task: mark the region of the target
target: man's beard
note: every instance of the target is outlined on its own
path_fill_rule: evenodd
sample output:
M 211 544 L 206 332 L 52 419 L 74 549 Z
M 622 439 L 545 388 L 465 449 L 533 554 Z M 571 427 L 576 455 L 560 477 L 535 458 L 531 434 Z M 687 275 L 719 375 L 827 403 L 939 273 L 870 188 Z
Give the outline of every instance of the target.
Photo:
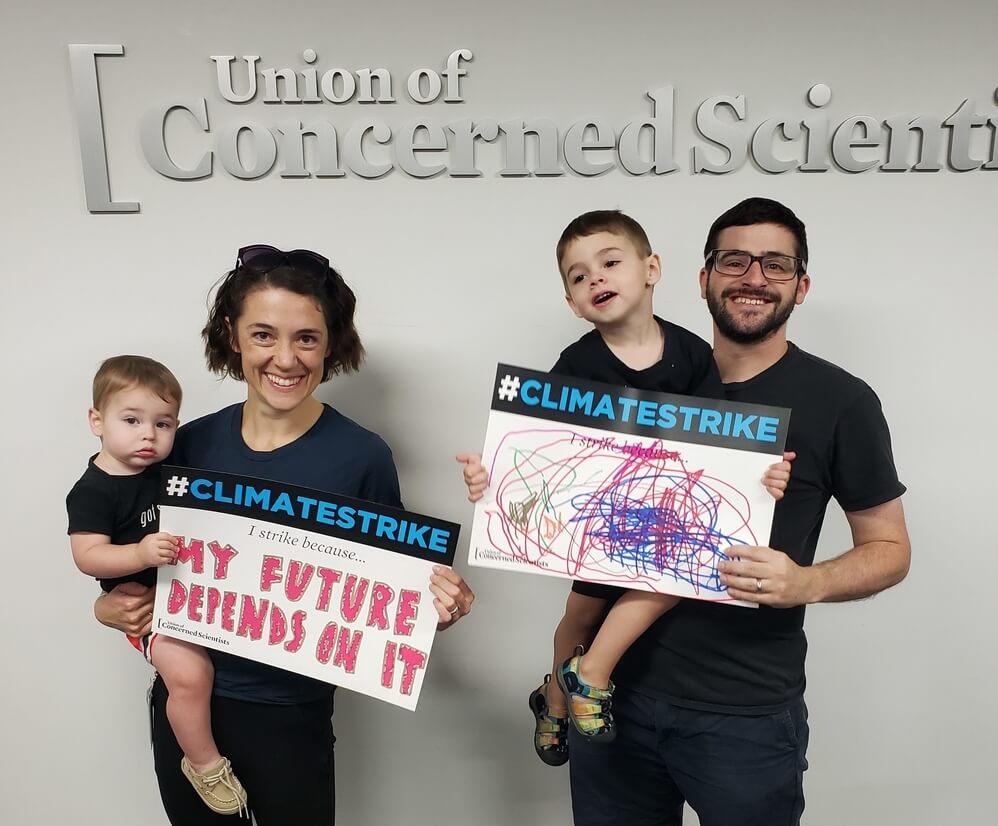
M 729 298 L 738 297 L 772 299 L 771 295 L 765 291 L 751 291 L 743 288 L 724 290 L 719 298 L 710 291 L 708 279 L 707 304 L 716 326 L 722 336 L 737 344 L 752 344 L 764 341 L 773 335 L 786 323 L 795 306 L 794 298 L 790 297 L 785 304 L 776 305 L 773 314 L 756 326 L 746 329 L 739 327 L 735 318 L 725 307 L 725 301 Z

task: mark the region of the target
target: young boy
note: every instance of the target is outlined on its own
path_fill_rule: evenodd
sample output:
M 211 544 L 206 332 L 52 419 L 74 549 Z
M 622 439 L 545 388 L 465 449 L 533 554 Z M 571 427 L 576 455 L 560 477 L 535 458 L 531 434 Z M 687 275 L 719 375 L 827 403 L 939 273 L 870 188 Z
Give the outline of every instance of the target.
M 158 531 L 157 498 L 160 478 L 159 463 L 172 451 L 182 393 L 175 376 L 161 364 L 145 357 L 124 355 L 104 360 L 93 380 L 93 405 L 88 412 L 91 430 L 101 441 L 101 451 L 90 460 L 87 470 L 67 496 L 70 541 L 74 560 L 81 571 L 97 578 L 105 593 L 123 582 L 136 582 L 149 587 L 156 586 L 156 567 L 176 562 L 178 544 L 172 535 Z M 210 711 L 214 667 L 203 648 L 170 637 L 149 633 L 140 638 L 128 636 L 129 641 L 159 671 L 170 692 L 166 714 L 185 755 L 180 766 L 198 794 L 213 811 L 224 814 L 241 812 L 246 806 L 246 792 L 232 772 L 229 760 L 220 755 L 211 734 Z
M 720 397 L 724 394 L 710 346 L 696 335 L 653 314 L 653 288 L 661 277 L 661 264 L 640 224 L 617 210 L 588 212 L 573 220 L 564 231 L 555 249 L 568 305 L 577 316 L 593 323 L 595 329 L 564 350 L 551 372 L 596 381 L 665 393 Z M 576 582 L 568 598 L 565 613 L 555 633 L 553 670 L 561 691 L 550 691 L 550 674 L 528 699 L 536 721 L 534 743 L 538 756 L 550 766 L 567 762 L 567 719 L 592 742 L 610 742 L 616 734 L 611 708 L 613 685 L 609 677 L 622 655 L 650 625 L 679 601 L 675 596 L 626 589 L 607 611 L 607 600 L 600 597 L 600 585 L 590 593 L 585 582 Z M 488 483 L 486 470 L 477 454 L 460 454 L 471 502 L 480 499 Z M 788 461 L 772 465 L 762 481 L 776 499 L 782 497 L 790 473 Z

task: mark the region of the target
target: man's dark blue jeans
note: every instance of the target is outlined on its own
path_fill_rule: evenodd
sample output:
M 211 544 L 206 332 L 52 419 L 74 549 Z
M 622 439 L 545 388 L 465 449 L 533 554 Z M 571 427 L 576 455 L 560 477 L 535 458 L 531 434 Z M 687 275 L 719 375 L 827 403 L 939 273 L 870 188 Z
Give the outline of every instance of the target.
M 802 697 L 775 714 L 746 716 L 689 710 L 670 703 L 619 689 L 614 697 L 614 714 L 619 730 L 613 744 L 589 744 L 574 728 L 570 733 L 569 747 L 574 821 L 576 826 L 681 826 L 684 801 L 697 813 L 701 826 L 798 826 L 804 807 L 802 779 L 805 770 L 808 739 L 807 710 Z

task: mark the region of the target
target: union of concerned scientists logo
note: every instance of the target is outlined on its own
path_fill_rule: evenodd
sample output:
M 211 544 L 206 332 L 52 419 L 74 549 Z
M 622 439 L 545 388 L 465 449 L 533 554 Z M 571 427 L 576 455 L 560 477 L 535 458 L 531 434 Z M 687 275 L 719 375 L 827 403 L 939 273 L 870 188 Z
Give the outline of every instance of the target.
M 182 624 L 172 620 L 162 620 L 158 620 L 157 629 L 172 631 L 178 633 L 194 638 L 216 643 L 225 646 L 230 646 L 230 641 L 221 636 L 208 634 L 198 629 L 190 628 Z
M 276 169 L 281 178 L 379 178 L 394 171 L 411 178 L 481 177 L 484 165 L 502 177 L 598 176 L 615 169 L 630 175 L 663 175 L 680 170 L 674 145 L 675 88 L 665 84 L 644 93 L 646 111 L 620 125 L 598 114 L 589 114 L 564 127 L 543 116 L 463 117 L 424 117 L 418 108 L 436 103 L 461 104 L 474 55 L 468 47 L 452 50 L 439 69 L 424 66 L 395 74 L 388 67 L 322 68 L 315 49 L 305 48 L 294 66 L 262 66 L 260 55 L 212 55 L 207 73 L 215 85 L 210 108 L 207 95 L 184 91 L 141 115 L 138 132 L 141 152 L 151 169 L 172 180 L 210 178 L 217 166 L 239 179 L 261 179 Z M 692 117 L 697 140 L 689 152 L 691 173 L 727 174 L 750 163 L 763 173 L 881 170 L 899 172 L 998 170 L 998 115 L 978 112 L 976 103 L 967 97 L 948 115 L 832 115 L 830 86 L 817 82 L 805 92 L 806 112 L 749 118 L 746 94 L 717 94 L 699 102 Z M 111 199 L 96 58 L 124 55 L 122 44 L 69 44 L 87 207 L 91 213 L 138 212 L 139 202 Z M 399 128 L 365 112 L 346 124 L 338 111 L 335 121 L 322 113 L 325 108 L 365 104 L 394 107 L 401 102 L 417 107 L 413 118 Z M 219 107 L 251 103 L 294 104 L 273 123 L 244 117 L 244 111 Z

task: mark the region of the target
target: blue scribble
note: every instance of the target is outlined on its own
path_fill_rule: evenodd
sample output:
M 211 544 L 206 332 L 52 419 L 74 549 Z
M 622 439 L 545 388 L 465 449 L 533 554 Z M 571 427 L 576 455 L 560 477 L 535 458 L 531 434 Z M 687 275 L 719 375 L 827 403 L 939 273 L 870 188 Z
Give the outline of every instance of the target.
M 745 539 L 720 532 L 718 525 L 722 499 L 719 494 L 699 481 L 699 475 L 679 472 L 617 477 L 606 487 L 592 493 L 575 495 L 571 501 L 575 513 L 569 521 L 584 523 L 587 540 L 591 548 L 637 574 L 668 574 L 697 588 L 720 592 L 726 589 L 720 584 L 716 564 L 727 557 L 721 549 L 736 544 L 746 544 Z

